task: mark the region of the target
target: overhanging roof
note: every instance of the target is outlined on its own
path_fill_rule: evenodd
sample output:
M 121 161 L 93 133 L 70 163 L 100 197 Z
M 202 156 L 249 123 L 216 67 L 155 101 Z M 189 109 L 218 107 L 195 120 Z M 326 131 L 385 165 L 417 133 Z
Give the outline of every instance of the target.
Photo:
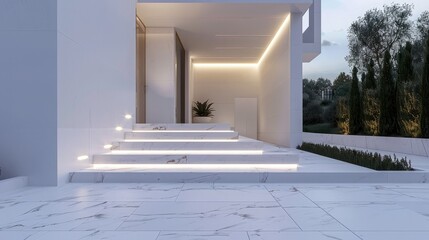
M 193 1 L 153 1 L 141 1 L 137 6 L 137 14 L 147 27 L 174 27 L 180 37 L 185 48 L 193 58 L 194 62 L 205 63 L 257 63 L 275 34 L 290 12 L 306 12 L 314 0 L 291 0 L 245 1 L 241 0 Z

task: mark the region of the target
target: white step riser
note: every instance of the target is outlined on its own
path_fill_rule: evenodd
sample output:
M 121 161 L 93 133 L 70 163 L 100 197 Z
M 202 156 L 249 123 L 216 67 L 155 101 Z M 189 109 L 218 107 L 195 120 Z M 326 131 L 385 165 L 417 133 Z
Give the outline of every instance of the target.
M 125 139 L 182 139 L 211 139 L 215 140 L 230 139 L 238 139 L 238 132 L 165 132 L 159 131 L 161 132 L 125 132 Z
M 114 143 L 112 149 L 115 150 L 263 150 L 263 142 L 253 142 L 120 142 Z
M 266 154 L 262 155 L 95 155 L 93 158 L 93 164 L 298 164 L 299 159 L 298 155 L 290 154 Z
M 193 172 L 133 172 L 79 172 L 71 173 L 69 178 L 70 182 L 77 183 L 421 183 L 419 179 L 428 178 L 428 173 L 412 173 L 388 172 L 336 173 L 332 172 L 324 173 L 286 172 Z M 403 181 L 402 174 L 418 174 L 418 177 L 410 177 L 415 181 Z
M 195 130 L 231 130 L 231 129 L 230 125 L 226 124 L 137 124 L 133 126 L 135 130 Z

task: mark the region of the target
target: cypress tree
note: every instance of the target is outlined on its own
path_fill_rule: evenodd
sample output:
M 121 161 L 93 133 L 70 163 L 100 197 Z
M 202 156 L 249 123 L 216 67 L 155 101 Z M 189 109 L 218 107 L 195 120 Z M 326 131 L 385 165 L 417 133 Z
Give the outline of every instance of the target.
M 349 122 L 349 126 L 350 134 L 358 134 L 362 132 L 363 128 L 361 101 L 362 100 L 360 96 L 358 79 L 357 74 L 358 71 L 356 67 L 354 67 L 353 70 L 352 82 L 349 101 L 350 106 L 349 109 L 349 117 L 350 115 Z
M 413 78 L 413 74 L 414 70 L 413 68 L 412 49 L 412 44 L 408 41 L 405 46 L 405 47 L 401 48 L 398 54 L 398 83 L 412 82 Z
M 374 68 L 375 64 L 372 58 L 368 66 L 367 67 L 367 72 L 368 72 L 366 76 L 365 83 L 365 88 L 368 89 L 376 89 L 375 71 Z
M 397 115 L 396 100 L 396 96 L 395 85 L 393 80 L 392 71 L 391 55 L 387 50 L 384 55 L 383 65 L 382 67 L 380 79 L 380 91 L 379 95 L 380 101 L 380 112 L 379 127 L 380 135 L 385 136 L 389 136 L 397 134 L 397 121 L 396 117 Z
M 399 50 L 397 62 L 397 71 L 396 92 L 397 114 L 397 125 L 402 136 L 410 136 L 409 127 L 410 121 L 414 121 L 412 120 L 415 119 L 415 116 L 409 112 L 410 104 L 407 100 L 409 95 L 415 93 L 409 88 L 410 84 L 413 80 L 413 74 L 414 70 L 413 67 L 412 48 L 412 44 L 407 41 L 406 45 Z
M 420 124 L 421 136 L 425 138 L 429 138 L 429 37 L 426 41 L 426 50 L 425 54 L 423 70 L 421 88 L 421 115 Z

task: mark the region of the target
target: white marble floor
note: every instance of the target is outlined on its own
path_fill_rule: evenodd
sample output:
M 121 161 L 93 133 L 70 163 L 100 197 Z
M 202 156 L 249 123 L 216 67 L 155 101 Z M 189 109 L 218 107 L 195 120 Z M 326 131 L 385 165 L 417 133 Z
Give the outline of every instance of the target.
M 70 184 L 60 187 L 29 187 L 5 193 L 0 193 L 0 239 L 15 240 L 83 239 L 196 240 L 292 240 L 339 239 L 343 240 L 416 239 L 426 239 L 429 234 L 429 184 L 376 185 L 366 184 L 293 184 L 193 184 Z

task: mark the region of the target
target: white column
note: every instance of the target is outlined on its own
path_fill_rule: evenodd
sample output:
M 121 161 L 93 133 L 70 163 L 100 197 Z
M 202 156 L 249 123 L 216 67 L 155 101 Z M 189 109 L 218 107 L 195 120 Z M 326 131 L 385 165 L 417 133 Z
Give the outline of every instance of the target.
M 175 32 L 174 28 L 147 28 L 146 55 L 146 119 L 147 123 L 175 123 L 175 114 L 176 84 L 175 57 L 176 56 L 175 37 Z

